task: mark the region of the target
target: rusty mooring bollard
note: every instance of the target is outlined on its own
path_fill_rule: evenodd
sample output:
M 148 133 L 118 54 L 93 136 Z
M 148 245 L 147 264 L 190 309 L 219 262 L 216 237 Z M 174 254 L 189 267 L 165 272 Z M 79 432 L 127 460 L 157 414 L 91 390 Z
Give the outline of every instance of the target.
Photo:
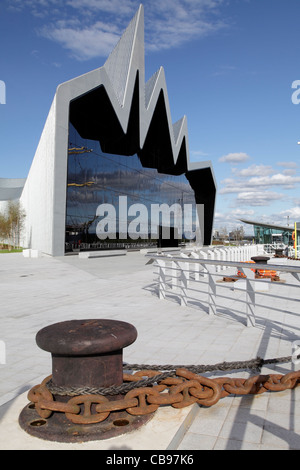
M 266 264 L 267 262 L 270 258 L 271 257 L 261 256 L 254 256 L 250 258 L 252 259 L 251 260 L 258 264 Z
M 46 327 L 39 331 L 36 336 L 36 343 L 42 349 L 51 353 L 52 359 L 52 389 L 66 389 L 66 396 L 61 391 L 58 397 L 53 391 L 53 400 L 67 403 L 70 399 L 67 390 L 86 388 L 102 388 L 123 385 L 123 349 L 133 343 L 137 337 L 137 332 L 134 326 L 126 322 L 103 319 L 92 319 L 90 320 L 74 320 L 57 323 Z M 152 418 L 149 416 L 132 416 L 124 411 L 111 412 L 108 418 L 102 422 L 90 424 L 74 424 L 67 419 L 63 413 L 53 411 L 50 417 L 43 419 L 37 412 L 33 403 L 29 403 L 20 414 L 19 421 L 22 428 L 31 435 L 48 440 L 62 442 L 73 442 L 104 439 L 116 436 L 140 427 Z M 117 400 L 119 395 L 106 397 L 112 401 Z
M 134 326 L 126 322 L 102 319 L 96 320 L 76 320 L 63 322 L 48 326 L 39 331 L 36 336 L 36 343 L 42 349 L 52 353 L 52 381 L 57 386 L 80 387 L 106 387 L 112 385 L 119 385 L 123 383 L 123 348 L 133 343 L 137 337 L 137 332 Z

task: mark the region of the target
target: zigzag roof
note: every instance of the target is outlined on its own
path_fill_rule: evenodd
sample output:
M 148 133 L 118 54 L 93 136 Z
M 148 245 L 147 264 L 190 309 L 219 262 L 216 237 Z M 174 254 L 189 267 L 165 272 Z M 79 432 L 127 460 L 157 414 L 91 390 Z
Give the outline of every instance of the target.
M 140 5 L 139 9 L 130 23 L 113 51 L 105 63 L 104 66 L 120 104 L 123 108 L 130 110 L 133 94 L 133 87 L 137 73 L 139 73 L 139 94 L 140 100 L 139 104 L 140 122 L 140 148 L 143 149 L 144 144 L 157 103 L 160 93 L 163 92 L 168 122 L 169 133 L 174 162 L 176 164 L 184 137 L 188 147 L 187 128 L 187 122 L 185 116 L 174 125 L 172 123 L 165 76 L 162 66 L 145 84 L 144 37 L 144 12 L 143 5 Z M 128 126 L 129 112 L 127 118 L 127 124 Z M 124 130 L 126 133 L 127 126 Z
M 165 75 L 163 67 L 159 68 L 145 84 L 145 76 L 144 29 L 144 8 L 141 4 L 138 10 L 110 55 L 103 66 L 96 70 L 84 75 L 84 77 L 97 73 L 98 86 L 103 85 L 124 134 L 127 135 L 134 97 L 138 87 L 138 94 L 139 98 L 138 105 L 138 141 L 135 146 L 134 153 L 147 153 L 149 145 L 146 141 L 150 128 L 153 124 L 155 111 L 157 110 L 159 100 L 163 98 L 164 112 L 167 123 L 164 127 L 168 130 L 161 138 L 168 143 L 168 151 L 163 147 L 164 158 L 176 166 L 180 154 L 185 161 L 185 171 L 191 171 L 204 168 L 210 168 L 213 177 L 212 167 L 210 161 L 196 163 L 190 162 L 189 156 L 187 120 L 186 115 L 173 124 L 172 122 Z M 152 146 L 156 144 L 152 138 L 150 152 L 156 153 Z M 110 149 L 106 146 L 106 152 L 117 153 Z M 136 81 L 138 76 L 138 86 Z

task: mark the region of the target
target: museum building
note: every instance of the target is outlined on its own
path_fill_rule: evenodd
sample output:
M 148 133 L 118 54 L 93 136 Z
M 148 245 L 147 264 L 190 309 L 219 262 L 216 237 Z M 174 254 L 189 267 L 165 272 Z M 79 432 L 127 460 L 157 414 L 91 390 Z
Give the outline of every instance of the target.
M 216 186 L 211 162 L 190 162 L 188 142 L 187 121 L 186 116 L 172 124 L 164 71 L 162 67 L 145 83 L 143 6 L 141 5 L 113 51 L 103 66 L 58 86 L 26 181 L 22 186 L 20 201 L 26 214 L 23 246 L 54 256 L 63 256 L 68 250 L 81 249 L 103 249 L 133 244 L 126 230 L 121 235 L 118 230 L 114 241 L 110 238 L 100 240 L 96 230 L 99 220 L 98 207 L 104 204 L 113 206 L 118 218 L 120 201 L 125 199 L 129 208 L 140 203 L 150 210 L 151 206 L 164 204 L 179 207 L 192 206 L 193 217 L 202 217 L 204 222 L 200 226 L 202 244 L 207 245 L 211 243 L 215 204 Z M 142 246 L 174 246 L 187 237 L 184 232 L 178 241 L 174 213 L 170 220 L 169 238 L 162 237 L 164 227 L 158 223 L 156 239 L 148 229 L 143 231 L 133 243 Z M 184 92 L 178 83 L 178 92 Z M 150 228 L 150 220 L 146 226 Z

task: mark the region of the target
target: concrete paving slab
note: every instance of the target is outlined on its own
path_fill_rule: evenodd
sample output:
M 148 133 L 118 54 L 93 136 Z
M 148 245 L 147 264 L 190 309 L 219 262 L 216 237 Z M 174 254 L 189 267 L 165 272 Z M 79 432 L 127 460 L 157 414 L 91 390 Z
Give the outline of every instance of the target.
M 297 307 L 300 300 L 299 285 L 296 281 L 292 287 L 285 284 L 285 300 L 270 298 L 266 301 L 257 293 L 256 325 L 252 328 L 245 327 L 245 313 L 231 310 L 233 300 L 224 301 L 223 307 L 210 317 L 200 304 L 180 306 L 178 300 L 158 300 L 152 265 L 148 265 L 144 253 L 132 252 L 126 256 L 82 259 L 75 255 L 60 258 L 42 257 L 24 257 L 20 254 L 0 254 L 0 316 L 1 322 L 0 339 L 6 346 L 5 363 L 0 363 L 0 412 L 4 410 L 7 403 L 18 399 L 29 389 L 51 373 L 51 359 L 49 354 L 39 349 L 35 342 L 35 335 L 43 327 L 56 322 L 74 319 L 105 318 L 127 321 L 135 326 L 138 332 L 138 339 L 124 351 L 124 361 L 128 363 L 147 364 L 174 364 L 178 365 L 211 364 L 227 361 L 249 360 L 259 356 L 263 358 L 272 358 L 292 355 L 292 342 L 300 339 L 300 325 Z M 297 390 L 263 394 L 260 399 L 248 397 L 226 397 L 209 409 L 197 408 L 197 419 L 217 420 L 213 436 L 196 420 L 192 430 L 187 428 L 176 448 L 187 449 L 248 448 L 300 448 L 299 429 L 296 424 L 299 413 L 299 386 Z M 284 374 L 298 367 L 291 363 L 263 366 L 262 374 L 272 373 Z M 230 371 L 226 375 L 232 377 L 247 377 L 254 374 L 248 371 Z M 0 418 L 1 443 L 5 445 L 7 424 Z M 283 277 L 287 284 L 294 281 L 284 272 Z M 216 372 L 205 374 L 212 377 L 225 374 Z M 18 438 L 14 443 L 16 450 L 20 444 Z M 277 288 L 271 285 L 270 292 Z
M 24 407 L 28 404 L 27 393 L 25 393 L 0 408 L 1 417 L 0 436 L 0 450 L 46 450 L 153 450 L 173 450 L 177 448 L 198 411 L 197 405 L 179 410 L 171 407 L 161 407 L 153 414 L 153 418 L 143 426 L 137 430 L 113 438 L 87 442 L 69 443 L 53 442 L 38 438 L 30 435 L 21 428 L 18 423 L 19 416 Z

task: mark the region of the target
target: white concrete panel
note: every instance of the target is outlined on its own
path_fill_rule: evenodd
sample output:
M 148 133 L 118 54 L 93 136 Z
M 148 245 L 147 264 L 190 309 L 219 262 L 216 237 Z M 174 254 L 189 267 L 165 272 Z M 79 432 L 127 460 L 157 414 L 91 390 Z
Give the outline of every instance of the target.
M 37 249 L 49 254 L 53 254 L 53 222 L 54 180 L 55 142 L 55 123 L 56 99 L 54 99 L 34 158 L 21 196 L 20 201 L 26 213 L 24 236 L 24 247 L 31 248 Z

